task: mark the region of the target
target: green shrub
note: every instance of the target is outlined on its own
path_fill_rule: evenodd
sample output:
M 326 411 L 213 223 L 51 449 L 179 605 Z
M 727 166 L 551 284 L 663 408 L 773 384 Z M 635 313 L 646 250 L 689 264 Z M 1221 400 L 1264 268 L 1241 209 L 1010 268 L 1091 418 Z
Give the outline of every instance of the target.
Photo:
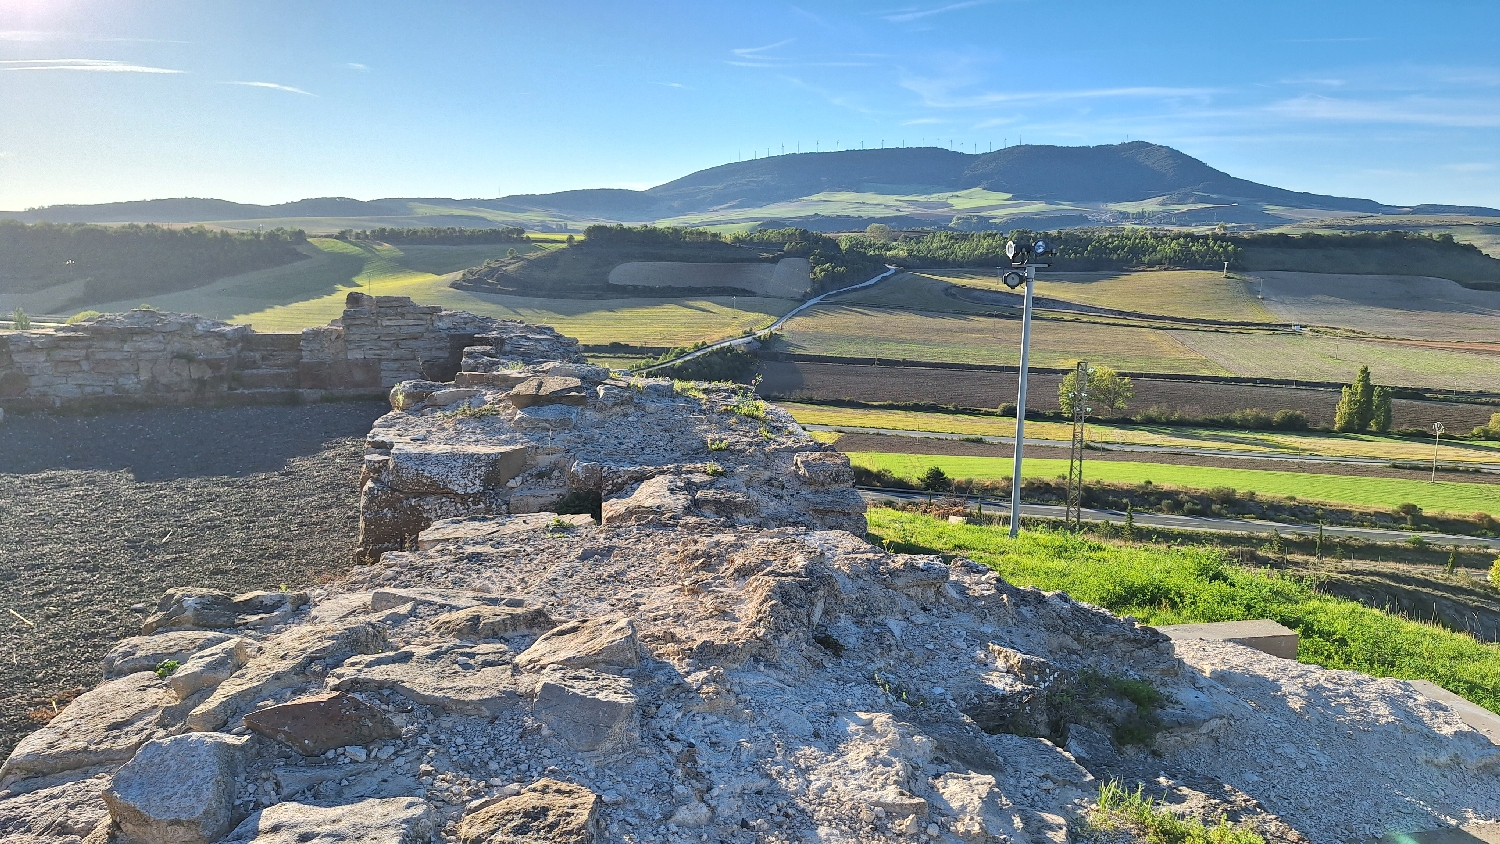
M 75 325 L 92 318 L 102 316 L 101 312 L 94 310 L 85 310 L 73 315 L 66 320 L 66 324 L 71 325 Z
M 952 485 L 952 481 L 940 467 L 932 466 L 919 479 L 919 484 L 921 488 L 928 491 L 939 492 L 948 490 Z
M 1299 410 L 1280 410 L 1273 416 L 1272 427 L 1278 430 L 1304 431 L 1309 429 L 1310 425 L 1305 413 Z
M 28 316 L 22 308 L 17 307 L 12 316 L 12 328 L 16 330 L 27 330 L 31 328 L 31 322 Z
M 1207 826 L 1199 819 L 1180 817 L 1145 795 L 1143 786 L 1138 786 L 1134 792 L 1128 790 L 1117 780 L 1107 780 L 1100 788 L 1096 806 L 1086 820 L 1091 829 L 1108 833 L 1118 832 L 1122 827 L 1134 833 L 1130 840 L 1142 840 L 1149 844 L 1265 844 L 1265 839 L 1251 830 L 1231 826 L 1222 814 L 1214 826 Z

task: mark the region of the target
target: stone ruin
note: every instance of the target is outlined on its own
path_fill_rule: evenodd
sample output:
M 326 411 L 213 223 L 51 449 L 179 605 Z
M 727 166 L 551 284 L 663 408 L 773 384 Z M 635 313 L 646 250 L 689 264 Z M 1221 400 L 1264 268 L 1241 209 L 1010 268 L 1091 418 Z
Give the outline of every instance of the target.
M 480 342 L 522 361 L 580 360 L 576 342 L 547 328 L 416 304 L 406 297 L 374 296 L 350 292 L 341 319 L 296 333 L 261 333 L 248 326 L 146 308 L 94 317 L 73 325 L 23 331 L 0 332 L 0 408 L 21 410 L 156 404 L 279 402 L 378 393 L 401 381 L 418 378 L 451 379 L 460 366 L 464 348 Z
M 1103 778 L 1139 779 L 1212 824 L 1222 813 L 1275 842 L 1343 841 L 1399 823 L 1415 806 L 1456 823 L 1500 808 L 1500 750 L 1404 683 L 1298 665 L 1227 644 L 1173 643 L 1156 631 L 1058 594 L 1011 586 L 985 567 L 963 559 L 894 553 L 864 541 L 865 517 L 846 458 L 813 442 L 788 415 L 739 388 L 624 377 L 575 360 L 527 361 L 496 339 L 467 346 L 452 381 L 402 381 L 390 391 L 393 410 L 372 428 L 361 485 L 361 564 L 344 582 L 304 592 L 222 593 L 190 586 L 166 593 L 138 636 L 118 643 L 104 661 L 105 680 L 19 744 L 0 770 L 0 843 L 141 844 L 740 842 L 931 842 L 985 844 L 1095 840 L 1085 821 Z M 1265 735 L 1306 748 L 1296 775 L 1389 784 L 1354 807 L 1371 824 L 1357 828 L 1330 814 L 1330 801 L 1272 792 L 1269 806 L 1246 793 L 1281 771 L 1282 752 L 1259 745 Z M 1160 703 L 1131 693 L 1149 683 Z

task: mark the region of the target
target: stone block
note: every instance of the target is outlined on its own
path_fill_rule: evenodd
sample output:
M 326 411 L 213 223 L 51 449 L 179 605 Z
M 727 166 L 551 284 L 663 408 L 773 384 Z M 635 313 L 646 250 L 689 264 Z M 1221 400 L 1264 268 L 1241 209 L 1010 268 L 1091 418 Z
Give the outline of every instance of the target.
M 1283 659 L 1297 660 L 1298 633 L 1270 620 L 1255 620 L 1198 624 L 1169 625 L 1155 628 L 1173 640 L 1204 639 L 1214 641 L 1225 641 L 1246 646 Z
M 575 406 L 586 405 L 588 394 L 579 378 L 550 377 L 530 378 L 514 387 L 505 397 L 515 406 L 521 408 L 536 406 L 561 404 Z
M 543 674 L 537 688 L 533 712 L 567 743 L 580 752 L 603 755 L 612 755 L 634 748 L 639 743 L 639 714 L 632 684 L 625 678 L 586 669 L 570 669 L 554 667 Z
M 598 618 L 569 621 L 553 628 L 542 636 L 516 659 L 518 667 L 530 671 L 539 671 L 550 666 L 597 669 L 603 671 L 617 671 L 638 666 L 641 661 L 641 650 L 632 620 L 622 615 L 613 615 Z
M 459 372 L 455 374 L 455 385 L 459 387 L 510 389 L 526 380 L 528 376 L 514 371 L 497 371 L 495 372 Z
M 244 716 L 243 723 L 252 730 L 287 745 L 305 756 L 314 757 L 339 747 L 367 745 L 382 740 L 398 738 L 401 732 L 381 710 L 348 694 L 336 692 L 309 696 L 251 712 Z
M 143 746 L 132 760 L 116 773 L 103 796 L 115 825 L 126 840 L 151 844 L 213 844 L 234 828 L 233 803 L 243 764 L 243 739 L 215 733 L 191 733 L 153 741 Z
M 513 796 L 484 801 L 465 814 L 459 823 L 457 832 L 460 844 L 518 844 L 525 842 L 552 844 L 594 844 L 602 839 L 601 799 L 582 785 L 544 778 L 529 785 Z
M 288 802 L 280 803 L 255 812 L 231 832 L 220 844 L 431 844 L 438 832 L 432 813 L 426 802 L 414 796 L 382 799 L 369 799 L 347 805 L 324 807 Z
M 431 627 L 434 633 L 456 639 L 467 639 L 472 640 L 496 638 L 519 633 L 540 633 L 554 628 L 556 624 L 545 610 L 538 608 L 478 606 L 447 613 L 432 620 Z
M 438 707 L 457 714 L 491 718 L 510 710 L 522 701 L 512 665 L 513 652 L 504 644 L 449 644 L 431 646 L 414 646 L 393 652 L 352 657 L 329 675 L 329 687 L 343 691 L 369 691 L 387 689 L 397 692 L 417 703 Z
M 396 444 L 393 448 L 387 481 L 391 487 L 405 492 L 471 495 L 501 487 L 526 469 L 531 460 L 531 448 L 526 446 Z
M 194 654 L 181 664 L 168 678 L 168 685 L 179 700 L 185 700 L 201 690 L 219 685 L 247 662 L 249 658 L 247 639 L 236 638 L 207 648 Z
M 202 650 L 231 640 L 231 636 L 224 633 L 199 630 L 180 630 L 129 638 L 120 641 L 105 655 L 103 662 L 103 671 L 105 678 L 112 679 L 143 671 L 152 671 L 164 661 L 185 662 L 194 654 Z
M 143 744 L 164 734 L 164 710 L 178 703 L 164 681 L 151 672 L 141 672 L 102 684 L 75 699 L 45 726 L 21 739 L 0 770 L 0 780 L 49 774 L 129 760 Z
M 188 587 L 169 590 L 158 602 L 158 611 L 146 619 L 142 626 L 142 635 L 148 635 L 163 630 L 186 629 L 221 629 L 236 626 L 237 614 L 232 595 L 216 590 Z

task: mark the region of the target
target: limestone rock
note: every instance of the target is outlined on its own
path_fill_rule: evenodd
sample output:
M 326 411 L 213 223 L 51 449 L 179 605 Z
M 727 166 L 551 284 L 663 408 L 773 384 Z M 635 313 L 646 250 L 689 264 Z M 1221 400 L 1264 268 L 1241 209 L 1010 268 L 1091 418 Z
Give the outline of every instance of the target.
M 354 745 L 361 746 L 385 739 L 399 738 L 401 732 L 380 709 L 342 692 L 309 696 L 251 712 L 244 716 L 243 724 L 256 732 L 286 744 L 306 756 L 318 756 L 332 749 Z
M 575 377 L 544 376 L 529 378 L 516 386 L 506 396 L 507 400 L 517 408 L 563 404 L 582 407 L 587 401 L 588 396 L 580 379 Z
M 533 712 L 575 750 L 591 754 L 612 755 L 632 748 L 639 742 L 639 715 L 636 697 L 629 679 L 589 670 L 551 668 L 543 675 L 537 689 Z
M 546 611 L 538 608 L 477 606 L 448 613 L 438 617 L 430 623 L 434 633 L 456 639 L 490 639 L 518 633 L 537 633 L 554 629 L 555 623 Z
M 839 452 L 827 451 L 803 452 L 794 455 L 794 467 L 796 472 L 807 484 L 816 487 L 848 486 L 854 484 L 854 474 L 847 456 Z
M 450 712 L 483 717 L 493 717 L 519 704 L 521 700 L 512 664 L 513 652 L 503 644 L 445 644 L 433 646 L 413 646 L 395 652 L 352 657 L 328 677 L 329 687 L 343 691 L 364 691 L 391 689 L 418 703 L 440 707 Z
M 515 533 L 552 530 L 562 527 L 567 529 L 593 527 L 595 523 L 591 516 L 584 514 L 557 514 L 550 511 L 504 516 L 475 516 L 437 521 L 417 536 L 417 549 L 424 551 L 446 544 L 479 544 Z M 555 495 L 546 505 L 550 506 L 557 500 Z
M 53 773 L 130 759 L 141 745 L 166 733 L 167 709 L 178 702 L 164 680 L 149 672 L 141 672 L 102 684 L 75 699 L 45 726 L 22 739 L 0 770 L 0 780 Z
M 500 487 L 521 473 L 530 462 L 532 449 L 528 446 L 472 445 L 436 447 L 413 443 L 401 443 L 392 447 L 387 480 L 388 485 L 403 492 L 466 495 L 479 494 L 490 488 Z
M 153 671 L 164 661 L 186 662 L 194 653 L 230 640 L 231 635 L 218 632 L 195 630 L 182 630 L 128 638 L 120 641 L 105 655 L 103 662 L 103 671 L 105 679 L 112 679 L 143 671 Z
M 401 411 L 409 410 L 423 402 L 434 393 L 448 386 L 438 382 L 415 380 L 401 382 L 392 387 L 389 397 L 390 404 L 394 410 Z
M 366 623 L 334 623 L 296 628 L 263 644 L 261 651 L 241 669 L 215 689 L 209 697 L 188 715 L 186 723 L 190 729 L 201 731 L 218 730 L 227 724 L 231 718 L 265 697 L 304 684 L 310 680 L 303 673 L 313 661 L 337 662 L 353 654 L 379 653 L 386 648 L 385 634 L 377 627 Z
M 436 833 L 436 825 L 426 802 L 414 797 L 364 800 L 353 804 L 330 807 L 321 807 L 290 802 L 279 803 L 254 813 L 231 832 L 220 844 L 430 844 Z
M 602 522 L 608 525 L 655 521 L 685 515 L 692 505 L 692 489 L 681 477 L 672 475 L 660 475 L 642 482 L 627 495 L 606 499 L 602 505 Z
M 458 372 L 455 377 L 455 386 L 471 388 L 492 388 L 509 389 L 526 380 L 529 376 L 523 372 L 515 371 L 468 371 L 467 366 L 465 371 Z
M 373 613 L 396 608 L 411 603 L 434 606 L 464 608 L 475 606 L 493 601 L 493 597 L 476 593 L 453 590 L 425 589 L 377 589 L 370 595 L 369 608 Z
M 248 661 L 249 641 L 237 637 L 202 650 L 192 655 L 168 676 L 168 684 L 179 700 L 184 700 L 201 690 L 219 685 Z
M 459 402 L 466 402 L 476 396 L 480 395 L 480 390 L 471 388 L 448 388 L 431 393 L 424 403 L 429 407 L 438 408 L 448 407 Z
M 633 622 L 622 614 L 593 619 L 575 620 L 555 627 L 540 637 L 516 659 L 517 666 L 527 671 L 536 671 L 554 665 L 572 668 L 591 668 L 603 671 L 616 671 L 637 666 L 641 663 L 641 651 Z
M 212 844 L 233 828 L 233 802 L 243 762 L 243 745 L 246 740 L 215 733 L 190 733 L 150 742 L 142 747 L 132 760 L 116 773 L 104 797 L 116 826 L 127 839 L 150 844 Z
M 83 777 L 18 795 L 0 796 L 0 842 L 50 842 L 64 840 L 68 836 L 85 836 L 108 819 L 108 812 L 101 796 L 110 782 L 107 773 L 90 777 Z
M 601 836 L 600 797 L 581 785 L 545 778 L 528 785 L 517 795 L 486 803 L 463 817 L 458 826 L 458 839 L 461 844 L 594 844 Z
M 231 602 L 238 613 L 246 615 L 254 615 L 295 610 L 307 605 L 309 601 L 308 593 L 301 591 L 255 591 L 235 596 Z
M 163 630 L 192 629 L 222 629 L 234 627 L 237 621 L 237 612 L 232 596 L 222 591 L 189 587 L 169 590 L 159 601 L 156 613 L 146 619 L 142 626 L 142 635 L 148 635 Z

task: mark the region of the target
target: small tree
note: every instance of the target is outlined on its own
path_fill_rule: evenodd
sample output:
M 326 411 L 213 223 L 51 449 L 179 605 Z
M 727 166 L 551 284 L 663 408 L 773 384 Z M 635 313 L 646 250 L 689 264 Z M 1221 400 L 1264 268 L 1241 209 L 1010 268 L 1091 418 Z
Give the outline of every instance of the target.
M 946 491 L 951 485 L 951 480 L 940 467 L 932 466 L 919 478 L 919 484 L 923 490 L 933 492 Z
M 1086 389 L 1088 406 L 1094 410 L 1105 413 L 1118 413 L 1124 411 L 1133 397 L 1133 387 L 1129 378 L 1121 375 L 1111 368 L 1104 366 L 1090 368 Z M 1065 376 L 1059 388 L 1059 402 L 1065 414 L 1070 415 L 1074 412 L 1073 402 L 1076 388 L 1076 369 Z
M 13 313 L 12 326 L 15 330 L 27 330 L 31 328 L 31 322 L 28 316 L 21 307 L 17 307 Z
M 1500 555 L 1497 556 L 1490 569 L 1489 576 L 1489 582 L 1491 587 L 1500 591 Z
M 866 227 L 866 235 L 873 239 L 884 241 L 889 241 L 894 239 L 895 231 L 892 227 L 886 224 L 878 223 L 872 223 Z
M 1369 426 L 1371 430 L 1380 433 L 1389 433 L 1392 423 L 1392 412 L 1391 389 L 1383 386 L 1376 386 L 1373 392 L 1373 407 Z
M 1340 401 L 1335 412 L 1334 431 L 1347 433 L 1363 431 L 1370 427 L 1375 415 L 1375 389 L 1367 366 L 1362 366 L 1359 371 L 1353 384 L 1343 388 Z

